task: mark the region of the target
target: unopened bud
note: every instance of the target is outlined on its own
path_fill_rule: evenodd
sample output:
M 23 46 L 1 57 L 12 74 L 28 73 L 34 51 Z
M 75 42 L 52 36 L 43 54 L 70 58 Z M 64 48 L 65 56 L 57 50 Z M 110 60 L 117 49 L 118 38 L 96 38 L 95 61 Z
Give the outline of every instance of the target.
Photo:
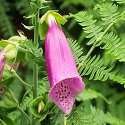
M 43 112 L 43 110 L 45 106 L 45 105 L 42 100 L 38 105 L 38 112 L 39 114 L 42 110 Z
M 15 58 L 17 53 L 17 50 L 15 45 L 9 44 L 5 47 L 4 51 L 4 55 L 6 59 L 11 60 Z

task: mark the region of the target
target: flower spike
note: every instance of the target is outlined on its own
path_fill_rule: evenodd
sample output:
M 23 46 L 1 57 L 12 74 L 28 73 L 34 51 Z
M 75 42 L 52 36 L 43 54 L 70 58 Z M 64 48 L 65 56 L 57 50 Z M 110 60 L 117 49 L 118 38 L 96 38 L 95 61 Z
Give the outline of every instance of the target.
M 66 114 L 70 114 L 71 111 L 77 95 L 81 92 L 82 92 L 85 86 L 83 82 L 82 83 L 82 78 L 79 76 L 75 62 L 72 52 L 68 43 L 66 37 L 60 28 L 59 28 L 53 15 L 49 15 L 48 18 L 48 32 L 46 36 L 45 45 L 45 51 L 46 61 L 48 76 L 50 83 L 51 89 L 49 93 L 49 98 Z

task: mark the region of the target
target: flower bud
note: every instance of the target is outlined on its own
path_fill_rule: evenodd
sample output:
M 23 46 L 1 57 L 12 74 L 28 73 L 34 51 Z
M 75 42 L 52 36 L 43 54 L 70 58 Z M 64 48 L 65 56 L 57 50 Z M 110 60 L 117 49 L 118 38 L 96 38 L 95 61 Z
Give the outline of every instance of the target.
M 4 55 L 7 60 L 11 60 L 15 58 L 17 54 L 17 50 L 15 45 L 9 44 L 5 47 L 4 51 Z
M 44 102 L 42 100 L 38 105 L 38 113 L 42 112 L 45 106 Z

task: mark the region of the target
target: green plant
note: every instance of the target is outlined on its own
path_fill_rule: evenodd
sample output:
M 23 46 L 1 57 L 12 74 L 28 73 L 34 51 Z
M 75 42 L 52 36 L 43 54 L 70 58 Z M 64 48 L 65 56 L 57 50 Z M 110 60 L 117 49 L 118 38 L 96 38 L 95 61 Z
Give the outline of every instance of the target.
M 0 44 L 0 49 L 6 48 L 7 52 L 14 53 L 13 59 L 9 60 L 12 66 L 21 60 L 21 63 L 18 71 L 13 71 L 12 68 L 8 69 L 5 65 L 3 75 L 5 75 L 0 83 L 0 87 L 4 85 L 5 89 L 2 94 L 0 102 L 0 123 L 6 125 L 10 123 L 13 125 L 29 125 L 27 124 L 36 125 L 44 124 L 42 125 L 104 125 L 108 124 L 115 125 L 125 125 L 124 117 L 125 117 L 124 109 L 125 101 L 124 89 L 125 83 L 125 75 L 124 70 L 125 66 L 124 61 L 125 63 L 125 36 L 124 34 L 125 12 L 124 8 L 125 0 L 79 0 L 75 1 L 71 0 L 63 1 L 31 0 L 23 0 L 10 2 L 6 0 L 1 0 L 0 5 L 0 27 L 1 36 L 5 40 L 1 39 Z M 66 24 L 62 28 L 66 35 L 74 57 L 80 75 L 85 84 L 85 90 L 77 96 L 72 112 L 68 115 L 64 114 L 55 104 L 48 99 L 48 94 L 51 89 L 46 71 L 46 64 L 44 48 L 44 40 L 40 38 L 38 30 L 46 35 L 48 27 L 45 23 L 48 17 L 47 16 L 48 12 L 50 14 L 54 15 L 59 26 L 65 23 L 65 19 L 67 20 Z M 19 31 L 18 38 L 15 31 L 19 26 L 28 37 L 25 37 L 23 33 Z M 10 45 L 14 46 L 15 50 L 8 49 Z M 17 18 L 21 19 L 21 22 L 17 21 L 13 21 Z M 19 55 L 21 51 L 23 58 L 23 60 Z M 59 12 L 53 11 L 47 11 L 50 10 L 59 10 Z M 18 16 L 13 14 L 14 10 Z M 43 15 L 46 11 L 47 13 L 44 17 Z M 13 56 L 8 53 L 9 57 Z M 25 18 L 21 18 L 23 14 Z M 57 14 L 60 13 L 63 17 Z M 16 27 L 13 23 L 16 22 Z

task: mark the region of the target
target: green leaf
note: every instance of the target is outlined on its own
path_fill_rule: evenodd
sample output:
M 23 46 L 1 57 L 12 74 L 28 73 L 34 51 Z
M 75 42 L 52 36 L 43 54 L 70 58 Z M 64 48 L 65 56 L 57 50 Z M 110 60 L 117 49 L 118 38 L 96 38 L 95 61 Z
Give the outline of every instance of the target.
M 81 103 L 79 106 L 75 107 L 67 119 L 67 125 L 97 125 L 96 122 L 95 120 L 94 122 L 94 114 L 92 114 L 92 113 L 87 111 L 86 113 L 86 110 L 84 108 L 84 103 Z
M 32 13 L 30 15 L 26 16 L 24 16 L 24 18 L 29 19 L 35 17 L 36 14 Z
M 103 125 L 107 124 L 114 125 L 125 125 L 125 122 L 121 120 L 114 116 L 110 113 L 109 112 L 105 113 L 101 110 L 99 109 L 94 108 L 96 107 L 91 106 L 91 112 L 94 116 L 94 120 L 99 124 L 97 125 Z
M 4 40 L 0 41 L 0 46 L 3 46 L 4 47 L 8 45 L 10 43 L 7 41 Z
M 4 102 L 5 106 L 8 106 L 8 109 L 15 108 L 18 106 L 18 102 L 15 96 L 14 95 L 14 94 L 11 90 L 6 87 L 4 87 L 4 92 L 2 94 L 2 101 L 3 101 L 2 105 Z
M 84 101 L 97 98 L 100 97 L 105 100 L 108 104 L 111 104 L 111 102 L 106 99 L 102 94 L 94 90 L 88 89 L 86 91 L 86 89 L 78 95 L 77 100 L 80 101 Z
M 90 75 L 90 79 L 89 77 L 90 81 L 91 79 L 105 81 L 108 79 L 109 79 L 116 82 L 123 84 L 125 83 L 125 78 L 124 74 L 122 74 L 118 73 L 117 69 L 113 71 L 112 71 L 114 67 L 114 65 L 113 65 L 108 68 L 107 69 L 104 65 L 104 63 L 103 59 L 100 58 L 100 56 L 95 56 L 91 58 L 90 58 L 86 60 L 85 60 L 84 64 L 80 67 L 79 72 L 81 75 L 81 76 L 86 75 Z
M 4 122 L 8 125 L 17 125 L 13 122 L 15 121 L 13 121 L 9 118 L 10 117 L 4 116 Z
M 35 3 L 31 2 L 30 3 L 30 4 L 32 11 L 35 15 L 38 13 L 39 9 L 37 5 Z
M 80 25 L 81 25 L 85 33 L 87 33 L 87 34 L 86 38 L 90 38 L 90 39 L 87 44 L 88 45 L 90 45 L 94 43 L 99 37 L 102 33 L 102 27 L 101 27 L 97 25 L 96 24 L 97 20 L 95 19 L 93 19 L 93 15 L 89 15 L 88 13 L 84 11 L 80 11 L 80 12 L 74 15 L 75 14 L 71 14 L 69 15 L 73 16 L 78 23 Z
M 0 87 L 5 86 L 13 82 L 14 78 L 14 77 L 11 76 L 5 79 L 1 82 L 0 83 Z
M 41 47 L 40 49 L 38 44 L 35 46 L 31 40 L 26 40 L 22 42 L 21 41 L 21 45 L 20 43 L 21 47 L 22 47 L 28 51 L 29 51 L 29 55 L 30 53 L 33 59 L 34 59 L 37 64 L 38 62 L 38 64 L 43 66 L 43 62 L 44 64 L 42 56 L 43 52 L 42 48 Z
M 43 23 L 39 23 L 38 31 L 40 36 L 41 41 L 42 40 L 45 39 L 48 29 L 48 27 L 46 23 L 44 21 Z M 44 29 L 44 30 L 43 31 L 43 29 Z
M 101 19 L 104 21 L 103 25 L 106 25 L 116 21 L 120 16 L 119 12 L 116 10 L 118 10 L 118 6 L 114 4 L 110 3 L 106 3 L 101 6 L 100 7 L 100 13 L 102 17 Z
M 34 28 L 34 26 L 26 26 L 26 25 L 22 23 L 22 24 L 24 27 L 25 28 L 29 30 L 33 30 Z
M 20 62 L 24 60 L 26 55 L 25 52 L 23 52 L 19 50 L 18 51 L 16 57 L 14 58 L 17 58 L 11 61 L 16 63 Z

